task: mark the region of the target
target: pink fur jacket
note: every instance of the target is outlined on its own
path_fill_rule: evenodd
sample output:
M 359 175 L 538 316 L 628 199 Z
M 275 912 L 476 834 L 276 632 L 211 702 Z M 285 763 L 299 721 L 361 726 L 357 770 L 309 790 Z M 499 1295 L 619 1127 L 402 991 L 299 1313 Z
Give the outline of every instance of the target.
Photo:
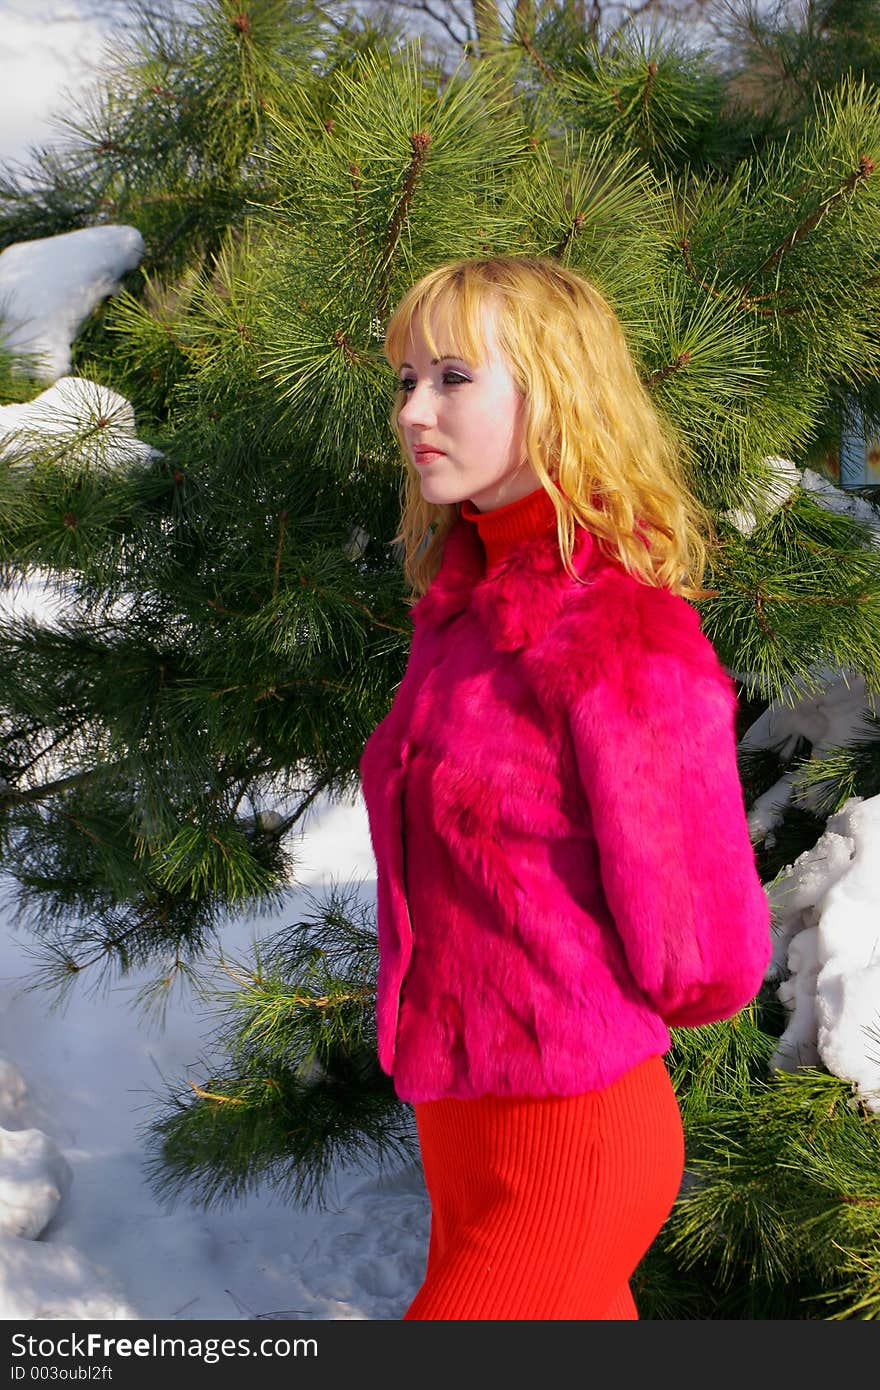
M 770 908 L 757 872 L 736 763 L 734 686 L 701 628 L 699 614 L 683 598 L 641 583 L 602 556 L 587 530 L 577 530 L 573 567 L 590 583 L 578 586 L 564 571 L 554 531 L 519 542 L 489 570 L 473 524 L 460 518 L 446 540 L 440 571 L 412 611 L 414 633 L 408 665 L 391 709 L 366 744 L 359 769 L 377 867 L 378 983 L 378 1059 L 402 1100 L 418 1102 L 447 1097 L 572 1094 L 607 1086 L 636 1063 L 670 1048 L 669 1026 L 694 1026 L 733 1015 L 757 994 L 771 955 Z

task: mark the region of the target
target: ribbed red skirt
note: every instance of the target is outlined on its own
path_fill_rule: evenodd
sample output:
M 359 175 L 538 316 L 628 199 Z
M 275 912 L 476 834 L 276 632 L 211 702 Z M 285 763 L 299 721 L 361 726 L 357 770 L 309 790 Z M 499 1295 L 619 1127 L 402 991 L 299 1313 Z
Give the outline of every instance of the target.
M 684 1167 L 684 1136 L 677 1100 L 661 1056 L 638 1064 L 607 1088 L 572 1096 L 446 1099 L 414 1105 L 425 1180 L 431 1204 L 430 1237 L 425 1280 L 403 1317 L 412 1320 L 602 1320 L 639 1318 L 628 1281 L 669 1214 L 680 1186 Z

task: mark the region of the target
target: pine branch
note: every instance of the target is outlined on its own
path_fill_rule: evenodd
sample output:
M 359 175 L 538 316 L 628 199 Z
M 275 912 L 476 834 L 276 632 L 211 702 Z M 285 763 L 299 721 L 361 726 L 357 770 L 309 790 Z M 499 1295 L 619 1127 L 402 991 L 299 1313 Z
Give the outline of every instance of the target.
M 875 161 L 864 154 L 859 160 L 858 167 L 843 180 L 837 189 L 820 202 L 814 211 L 801 221 L 767 257 L 746 282 L 740 292 L 740 304 L 749 304 L 748 294 L 753 284 L 773 268 L 794 245 L 816 227 L 832 208 L 836 206 L 875 171 Z
M 527 31 L 523 30 L 516 32 L 515 38 L 535 65 L 547 80 L 552 83 L 557 80 L 552 70 L 535 48 L 532 34 Z
M 642 378 L 643 384 L 649 389 L 653 388 L 677 372 L 687 367 L 691 360 L 691 355 L 687 350 L 677 356 L 675 360 L 654 371 L 647 376 Z
M 411 629 L 387 622 L 377 617 L 362 601 L 346 596 L 342 600 L 346 605 L 357 609 L 365 614 L 374 626 L 398 633 L 407 637 L 411 637 Z M 302 575 L 300 581 L 300 586 L 320 596 L 327 595 L 327 590 Z
M 384 255 L 385 274 L 379 284 L 377 292 L 377 313 L 382 320 L 387 316 L 390 287 L 388 276 L 401 230 L 410 208 L 418 179 L 424 165 L 431 142 L 431 133 L 427 130 L 412 132 L 410 139 L 412 156 L 403 178 L 403 189 L 390 221 Z
M 152 1181 L 165 1197 L 183 1192 L 207 1205 L 239 1197 L 262 1180 L 276 1186 L 290 1201 L 322 1203 L 333 1165 L 360 1158 L 377 1163 L 416 1157 L 412 1117 L 376 1064 L 374 1031 L 376 935 L 351 917 L 357 890 L 333 894 L 315 920 L 298 923 L 255 949 L 253 966 L 242 965 L 233 975 L 236 991 L 216 996 L 221 1021 L 214 1042 L 225 1055 L 202 1085 L 189 1078 L 185 1084 L 195 1101 L 172 1089 L 165 1097 L 165 1111 L 147 1130 Z
M 685 237 L 679 241 L 683 262 L 690 277 L 705 293 L 725 303 L 732 304 L 739 308 L 748 308 L 767 318 L 775 318 L 779 315 L 790 315 L 806 312 L 807 305 L 785 305 L 781 306 L 777 303 L 768 307 L 763 307 L 767 300 L 777 300 L 791 291 L 785 287 L 756 296 L 745 297 L 743 290 L 732 294 L 724 293 L 702 278 L 697 271 L 690 253 L 691 245 L 689 238 Z
M 43 784 L 35 788 L 19 789 L 8 784 L 0 788 L 0 807 L 4 803 L 21 805 L 40 802 L 60 793 L 85 784 L 99 774 L 103 775 L 114 766 L 103 764 L 99 767 L 88 769 Z

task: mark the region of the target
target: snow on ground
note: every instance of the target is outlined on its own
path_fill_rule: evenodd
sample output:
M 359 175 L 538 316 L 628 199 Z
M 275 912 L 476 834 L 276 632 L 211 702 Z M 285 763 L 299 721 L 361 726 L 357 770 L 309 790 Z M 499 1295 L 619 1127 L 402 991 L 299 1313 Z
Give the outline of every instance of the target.
M 21 988 L 32 968 L 24 950 L 31 938 L 10 928 L 8 908 L 0 920 L 0 1319 L 65 1319 L 228 1320 L 275 1317 L 294 1319 L 400 1319 L 424 1276 L 430 1213 L 420 1167 L 411 1163 L 382 1177 L 364 1167 L 337 1170 L 328 1211 L 287 1207 L 267 1189 L 232 1207 L 204 1212 L 182 1200 L 171 1210 L 164 1209 L 145 1183 L 141 1128 L 156 1111 L 165 1082 L 205 1075 L 197 1063 L 214 1022 L 188 994 L 169 1010 L 164 1032 L 144 1027 L 131 1009 L 132 993 L 150 974 L 142 971 L 98 999 L 75 993 L 64 1012 L 48 1012 L 46 996 Z M 330 879 L 351 878 L 370 896 L 375 872 L 365 809 L 360 798 L 355 804 L 314 803 L 300 847 L 300 884 L 279 916 L 259 920 L 260 937 L 306 915 Z M 245 954 L 254 926 L 243 920 L 222 936 L 226 955 Z

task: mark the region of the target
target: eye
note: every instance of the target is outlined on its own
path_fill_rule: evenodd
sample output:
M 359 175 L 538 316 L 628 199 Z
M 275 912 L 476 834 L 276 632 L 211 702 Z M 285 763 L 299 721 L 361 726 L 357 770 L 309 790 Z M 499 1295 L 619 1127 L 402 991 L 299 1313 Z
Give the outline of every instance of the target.
M 454 386 L 468 383 L 469 379 L 459 373 L 452 371 L 448 371 L 443 374 L 444 383 Z M 410 394 L 410 388 L 415 385 L 415 379 L 411 378 L 401 378 L 398 383 L 398 391 L 406 394 Z

